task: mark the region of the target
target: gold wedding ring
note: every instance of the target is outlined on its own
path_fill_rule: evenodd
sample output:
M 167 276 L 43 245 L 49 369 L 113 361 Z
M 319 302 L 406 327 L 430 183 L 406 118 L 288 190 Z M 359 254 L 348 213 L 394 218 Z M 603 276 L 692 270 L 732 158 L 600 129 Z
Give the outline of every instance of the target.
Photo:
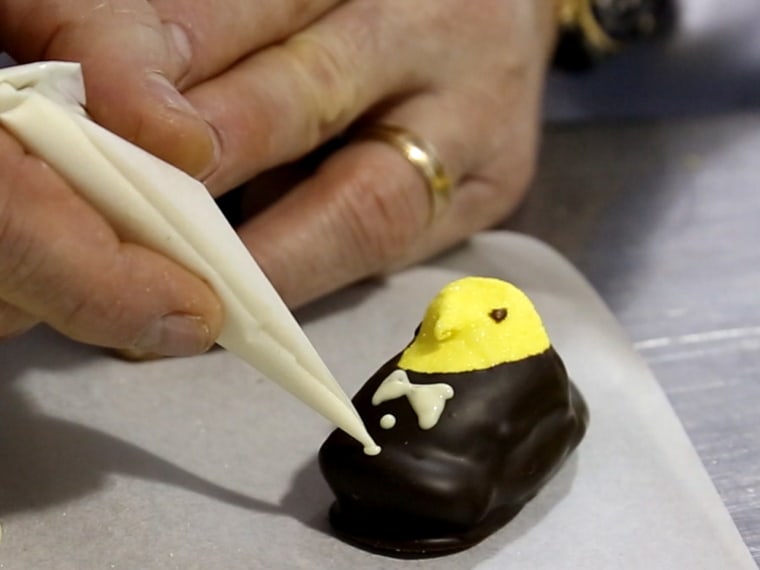
M 452 183 L 446 172 L 433 147 L 421 138 L 408 130 L 398 126 L 386 124 L 379 124 L 366 127 L 360 131 L 359 137 L 387 143 L 399 150 L 409 163 L 420 173 L 428 187 L 431 205 L 429 221 L 431 221 L 439 216 L 446 208 L 450 202 L 452 189 Z

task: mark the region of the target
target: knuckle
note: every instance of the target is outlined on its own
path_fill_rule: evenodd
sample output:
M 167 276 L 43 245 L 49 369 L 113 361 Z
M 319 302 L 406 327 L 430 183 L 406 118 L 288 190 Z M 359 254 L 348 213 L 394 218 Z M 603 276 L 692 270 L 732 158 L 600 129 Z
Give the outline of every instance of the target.
M 537 168 L 537 153 L 530 148 L 527 140 L 523 149 L 515 154 L 513 167 L 511 171 L 507 190 L 507 194 L 518 193 L 525 192 L 532 182 L 535 176 Z
M 6 190 L 5 194 L 0 196 L 0 288 L 6 293 L 11 293 L 24 286 L 44 262 L 43 256 L 36 246 L 35 239 L 35 234 L 32 228 L 27 227 L 22 216 L 16 215 L 12 195 Z
M 352 247 L 360 263 L 364 263 L 366 272 L 380 271 L 392 265 L 404 256 L 416 242 L 424 228 L 425 219 L 407 198 L 411 192 L 418 192 L 417 188 L 407 188 L 403 177 L 391 177 L 377 166 L 358 169 L 348 183 L 349 187 L 345 189 L 345 220 L 350 236 Z
M 506 117 L 496 143 L 484 155 L 484 162 L 480 165 L 487 180 L 500 192 L 496 204 L 507 204 L 503 207 L 508 210 L 510 205 L 527 191 L 535 178 L 538 166 L 539 142 L 538 120 L 519 121 Z
M 130 293 L 121 293 L 118 283 L 113 282 L 109 279 L 93 290 L 85 290 L 76 283 L 68 283 L 63 289 L 68 293 L 57 300 L 60 306 L 57 327 L 80 340 L 116 346 L 128 346 L 146 325 L 150 316 L 145 309 L 150 307 L 142 307 L 139 302 L 143 294 L 150 296 L 150 291 L 143 289 Z M 105 274 L 112 276 L 131 275 L 130 268 L 124 271 L 113 268 Z M 115 266 L 117 258 L 121 262 L 130 259 L 115 252 L 112 257 Z
M 526 153 L 510 161 L 510 169 L 506 171 L 500 170 L 484 178 L 490 191 L 480 210 L 482 222 L 481 227 L 488 227 L 504 220 L 508 215 L 512 213 L 528 192 L 535 176 L 536 168 L 536 159 L 534 154 Z
M 125 315 L 124 304 L 118 300 L 107 303 L 100 295 L 75 296 L 65 300 L 62 310 L 61 319 L 58 327 L 62 330 L 85 341 L 95 340 L 87 337 L 93 331 L 98 331 L 97 336 L 100 341 L 108 338 L 108 344 L 117 345 L 126 345 L 133 335 L 126 331 L 122 325 Z
M 357 81 L 358 73 L 355 60 L 356 50 L 335 39 L 328 41 L 314 34 L 303 33 L 296 35 L 285 44 L 286 49 L 296 72 L 297 79 L 301 84 L 301 89 L 311 113 L 305 114 L 311 121 L 308 136 L 316 143 L 336 133 L 350 122 L 360 97 Z
M 488 181 L 491 191 L 488 199 L 482 208 L 483 227 L 487 227 L 501 221 L 513 212 L 529 191 L 533 176 L 534 167 L 522 164 L 509 172 L 509 178 L 505 180 L 504 176 L 496 177 L 489 177 Z

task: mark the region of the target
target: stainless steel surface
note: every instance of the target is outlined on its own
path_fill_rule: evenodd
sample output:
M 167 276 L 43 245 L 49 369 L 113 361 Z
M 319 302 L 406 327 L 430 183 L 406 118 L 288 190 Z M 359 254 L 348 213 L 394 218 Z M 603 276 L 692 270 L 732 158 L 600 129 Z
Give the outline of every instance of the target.
M 584 273 L 607 301 L 662 384 L 754 557 L 760 563 L 760 367 L 760 141 L 760 112 L 736 115 L 639 124 L 603 124 L 549 128 L 546 133 L 537 182 L 524 207 L 505 227 L 541 237 L 569 257 Z
M 741 109 L 757 109 L 760 98 L 760 45 L 756 40 L 760 31 L 760 2 L 753 0 L 675 0 L 678 15 L 675 33 L 664 41 L 633 46 L 621 52 L 605 64 L 586 74 L 550 73 L 545 97 L 548 114 L 555 119 L 599 117 L 629 118 L 688 116 L 709 112 L 731 112 Z

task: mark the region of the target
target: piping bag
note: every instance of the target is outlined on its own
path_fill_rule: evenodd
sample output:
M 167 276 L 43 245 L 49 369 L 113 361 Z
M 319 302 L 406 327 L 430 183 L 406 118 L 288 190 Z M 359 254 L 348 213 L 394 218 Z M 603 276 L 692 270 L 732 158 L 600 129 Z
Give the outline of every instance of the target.
M 225 321 L 217 343 L 255 368 L 360 442 L 369 455 L 379 451 L 350 400 L 326 366 L 294 317 L 219 209 L 203 184 L 178 169 L 119 137 L 89 119 L 85 110 L 85 90 L 80 64 L 64 62 L 42 62 L 0 69 L 0 124 L 20 141 L 29 152 L 44 160 L 85 199 L 106 218 L 123 240 L 143 245 L 176 261 L 208 282 L 220 298 L 225 310 Z

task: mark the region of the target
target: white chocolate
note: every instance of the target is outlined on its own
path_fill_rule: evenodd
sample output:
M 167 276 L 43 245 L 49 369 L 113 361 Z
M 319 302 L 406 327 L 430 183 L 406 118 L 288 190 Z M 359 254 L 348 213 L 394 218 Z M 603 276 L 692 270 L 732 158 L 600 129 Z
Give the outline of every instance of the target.
M 94 123 L 84 113 L 84 90 L 80 66 L 74 63 L 45 62 L 0 70 L 0 123 L 22 143 L 28 151 L 44 160 L 113 225 L 123 239 L 146 246 L 173 259 L 208 282 L 223 302 L 226 317 L 218 344 L 248 363 L 363 444 L 367 453 L 374 454 L 379 451 L 350 400 L 328 369 L 295 319 L 200 182 Z
M 391 414 L 386 414 L 381 417 L 379 424 L 380 423 L 381 428 L 385 429 L 389 429 L 393 428 L 396 424 L 396 417 Z
M 454 389 L 446 383 L 426 384 L 415 384 L 411 383 L 405 370 L 401 369 L 396 369 L 380 384 L 372 398 L 372 405 L 378 405 L 383 402 L 405 396 L 407 397 L 411 406 L 418 418 L 418 426 L 423 429 L 430 429 L 436 425 L 445 407 L 446 401 L 454 396 Z

